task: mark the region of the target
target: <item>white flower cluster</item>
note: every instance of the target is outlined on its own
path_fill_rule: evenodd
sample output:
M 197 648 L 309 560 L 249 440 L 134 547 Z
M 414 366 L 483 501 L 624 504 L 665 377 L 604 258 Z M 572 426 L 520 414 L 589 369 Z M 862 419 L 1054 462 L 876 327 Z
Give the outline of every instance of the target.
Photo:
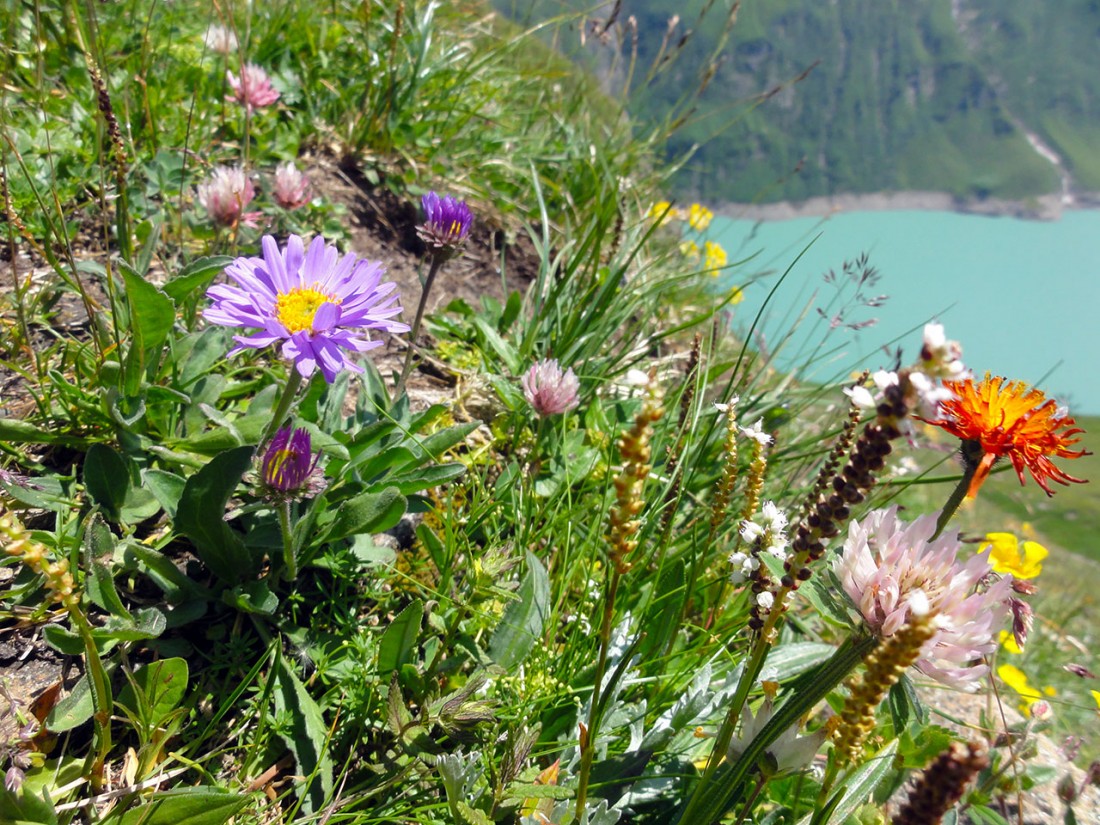
M 771 435 L 763 431 L 763 419 L 758 419 L 756 423 L 750 426 L 740 428 L 741 433 L 745 438 L 753 440 L 762 446 L 767 446 L 771 444 L 773 440 Z
M 969 373 L 961 360 L 961 344 L 947 339 L 942 324 L 930 323 L 925 326 L 924 339 L 919 361 L 909 372 L 909 382 L 916 391 L 918 400 L 918 414 L 926 419 L 938 417 L 940 404 L 953 397 L 953 392 L 942 384 L 942 380 L 957 380 Z M 859 407 L 870 409 L 876 407 L 884 389 L 899 382 L 897 372 L 881 370 L 870 376 L 878 392 L 873 393 L 865 386 L 846 388 L 842 391 Z
M 779 559 L 786 559 L 788 550 L 788 537 L 786 531 L 789 522 L 787 516 L 771 501 L 765 501 L 755 519 L 742 521 L 740 535 L 745 543 L 751 545 L 759 541 L 762 549 Z M 735 584 L 741 584 L 748 580 L 759 567 L 761 562 L 750 553 L 736 551 L 729 556 L 730 563 L 734 568 L 730 575 L 731 581 Z

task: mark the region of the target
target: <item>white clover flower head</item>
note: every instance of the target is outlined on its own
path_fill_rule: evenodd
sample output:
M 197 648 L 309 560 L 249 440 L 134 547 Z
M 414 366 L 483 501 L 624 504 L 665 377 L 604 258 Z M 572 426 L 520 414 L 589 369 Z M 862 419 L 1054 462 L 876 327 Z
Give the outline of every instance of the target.
M 756 441 L 760 445 L 765 447 L 771 444 L 773 440 L 770 434 L 763 431 L 763 418 L 756 421 L 753 425 L 740 428 L 741 433 L 745 438 Z
M 211 175 L 197 187 L 196 198 L 209 215 L 213 223 L 221 226 L 232 227 L 239 225 L 255 227 L 262 212 L 244 212 L 255 196 L 255 186 L 242 167 L 218 166 L 213 169 Z
M 834 568 L 844 589 L 860 611 L 867 625 L 881 637 L 891 636 L 906 624 L 910 615 L 921 610 L 937 616 L 938 630 L 924 647 L 916 667 L 925 674 L 948 685 L 970 689 L 988 672 L 987 665 L 974 663 L 995 652 L 998 646 L 997 635 L 1010 616 L 1011 576 L 1005 576 L 988 586 L 984 581 L 991 571 L 988 550 L 963 561 L 957 558 L 961 546 L 957 533 L 933 539 L 938 514 L 923 516 L 908 524 L 897 517 L 897 507 L 875 511 L 862 520 L 850 523 L 848 535 Z
M 227 27 L 217 24 L 212 24 L 208 29 L 204 37 L 204 41 L 207 49 L 218 54 L 227 55 L 235 51 L 238 47 L 238 41 L 234 32 Z

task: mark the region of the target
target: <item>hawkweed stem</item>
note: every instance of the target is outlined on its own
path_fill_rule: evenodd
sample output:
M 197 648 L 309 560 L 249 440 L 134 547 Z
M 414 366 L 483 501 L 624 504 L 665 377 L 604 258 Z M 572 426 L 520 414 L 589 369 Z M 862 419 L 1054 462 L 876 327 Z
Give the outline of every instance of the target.
M 393 399 L 395 403 L 404 390 L 407 379 L 411 371 L 416 342 L 430 291 L 436 277 L 448 256 L 441 254 L 434 254 L 432 260 L 427 276 L 426 276 L 413 323 L 410 329 L 405 361 L 399 378 L 394 390 Z
M 935 531 L 929 541 L 939 537 L 966 497 L 978 465 L 968 461 L 965 465 L 963 474 L 958 484 L 945 503 L 938 518 Z
M 262 448 L 285 421 L 302 381 L 302 376 L 298 370 L 292 366 L 282 393 L 276 405 L 273 415 L 264 429 L 259 440 L 257 448 Z

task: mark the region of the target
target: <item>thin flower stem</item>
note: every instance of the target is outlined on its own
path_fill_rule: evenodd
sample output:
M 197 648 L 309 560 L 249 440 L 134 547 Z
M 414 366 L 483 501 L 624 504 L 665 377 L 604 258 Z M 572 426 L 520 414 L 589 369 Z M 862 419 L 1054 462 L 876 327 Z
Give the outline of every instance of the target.
M 941 534 L 965 498 L 969 489 L 971 481 L 978 465 L 968 465 L 958 485 L 953 491 L 942 509 L 938 518 L 935 531 L 929 541 L 937 539 Z
M 424 283 L 413 324 L 409 333 L 408 346 L 402 371 L 394 390 L 393 399 L 395 403 L 404 390 L 406 381 L 411 371 L 416 339 L 418 335 L 428 297 L 435 278 L 445 260 L 444 255 L 437 255 L 433 256 L 429 271 Z
M 283 577 L 286 581 L 295 581 L 298 571 L 292 531 L 290 513 L 291 501 L 284 501 L 278 510 L 279 523 L 283 541 L 284 564 Z
M 599 723 L 599 714 L 601 686 L 606 670 L 614 605 L 621 575 L 617 569 L 613 569 L 605 601 L 600 633 L 600 647 L 595 674 L 585 742 L 582 742 L 582 756 L 578 779 L 576 802 L 576 819 L 580 820 L 585 809 L 589 780 L 595 752 L 595 746 Z
M 302 381 L 302 376 L 293 364 L 290 369 L 286 384 L 271 419 L 265 428 L 257 445 L 257 449 L 262 448 L 286 419 L 293 401 Z

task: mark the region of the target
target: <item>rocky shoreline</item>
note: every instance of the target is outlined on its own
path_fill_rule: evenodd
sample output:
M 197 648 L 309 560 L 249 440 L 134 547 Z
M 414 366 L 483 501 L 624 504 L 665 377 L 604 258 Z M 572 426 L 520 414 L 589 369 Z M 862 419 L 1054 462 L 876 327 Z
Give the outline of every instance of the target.
M 784 201 L 765 204 L 749 204 L 727 203 L 719 205 L 715 211 L 729 218 L 759 221 L 778 221 L 808 217 L 826 217 L 840 212 L 921 210 L 926 211 L 952 211 L 967 214 L 1010 217 L 1032 220 L 1057 220 L 1068 210 L 1098 207 L 1100 200 L 1096 195 L 1073 196 L 1067 199 L 1058 194 L 1044 195 L 1022 201 L 995 199 L 968 199 L 941 192 L 888 192 L 861 194 L 846 194 L 813 198 L 799 202 Z

